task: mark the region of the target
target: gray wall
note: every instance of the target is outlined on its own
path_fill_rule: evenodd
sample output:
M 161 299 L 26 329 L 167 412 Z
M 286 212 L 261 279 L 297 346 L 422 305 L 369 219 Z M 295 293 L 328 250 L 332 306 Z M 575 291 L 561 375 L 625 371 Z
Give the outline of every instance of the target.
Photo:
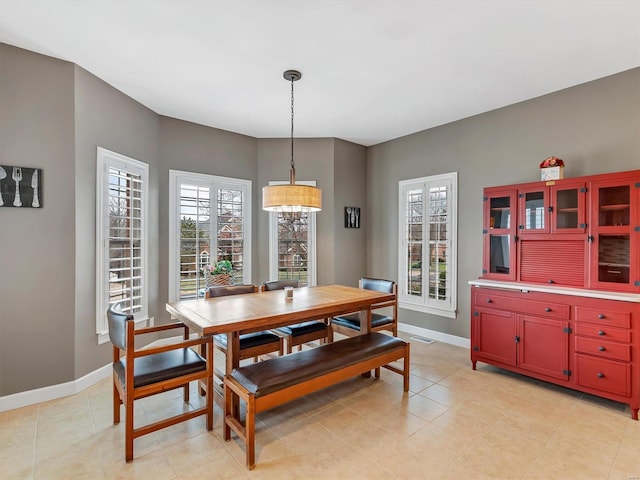
M 406 310 L 400 310 L 400 321 L 463 337 L 469 337 L 469 312 L 470 292 L 467 282 L 478 277 L 481 271 L 482 187 L 539 180 L 539 163 L 549 156 L 554 155 L 566 161 L 565 177 L 636 169 L 640 169 L 640 68 L 626 72 L 456 122 L 377 145 L 368 149 L 368 173 L 367 177 L 368 211 L 376 214 L 368 216 L 367 271 L 373 275 L 397 279 L 398 217 L 398 181 L 406 179 L 455 171 L 459 172 L 458 266 L 458 314 L 455 320 Z
M 0 391 L 1 396 L 42 386 L 61 383 L 74 379 L 74 329 L 75 265 L 74 232 L 75 228 L 74 167 L 74 68 L 72 64 L 0 44 L 0 165 L 43 168 L 42 208 L 0 208 Z M 13 200 L 4 197 L 5 205 Z
M 158 272 L 159 255 L 158 246 L 159 233 L 158 228 L 159 179 L 158 156 L 158 115 L 81 68 L 75 66 L 75 173 L 69 171 L 68 182 L 75 178 L 75 228 L 69 230 L 68 242 L 75 240 L 76 257 L 75 274 L 75 374 L 72 378 L 78 378 L 111 362 L 111 343 L 98 346 L 95 326 L 96 304 L 95 261 L 96 161 L 96 152 L 98 146 L 138 160 L 149 165 L 148 259 L 149 269 L 149 315 L 153 316 L 164 311 L 165 297 L 158 294 L 159 277 Z
M 334 178 L 334 197 L 333 248 L 334 274 L 333 283 L 354 286 L 358 286 L 358 281 L 361 276 L 367 275 L 366 255 L 367 229 L 367 217 L 369 213 L 366 205 L 367 191 L 367 174 L 366 151 L 365 147 L 341 140 L 335 139 L 334 144 L 335 155 Z M 346 206 L 357 207 L 361 208 L 360 229 L 344 228 L 344 210 Z
M 157 316 L 164 321 L 168 321 L 169 317 L 164 308 L 164 303 L 168 298 L 169 218 L 169 169 L 251 180 L 253 189 L 252 231 L 257 232 L 257 218 L 260 214 L 256 194 L 256 139 L 254 138 L 166 117 L 160 115 L 159 164 L 158 170 L 160 197 L 158 206 L 159 216 L 159 269 L 158 274 L 159 288 L 158 293 L 163 305 Z M 258 239 L 254 234 L 252 244 L 253 260 L 252 275 L 254 283 L 257 275 Z

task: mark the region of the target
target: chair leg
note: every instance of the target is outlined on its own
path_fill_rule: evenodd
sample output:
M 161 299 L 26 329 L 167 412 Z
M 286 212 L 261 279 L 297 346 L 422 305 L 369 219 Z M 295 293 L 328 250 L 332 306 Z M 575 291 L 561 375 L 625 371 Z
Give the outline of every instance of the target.
M 379 367 L 374 370 L 375 374 L 375 378 L 378 379 L 380 378 L 380 369 L 381 371 L 380 367 Z
M 127 395 L 125 406 L 125 458 L 126 462 L 131 462 L 133 459 L 133 445 L 134 439 L 133 435 L 134 425 L 134 404 L 132 396 Z
M 255 466 L 255 396 L 250 395 L 246 404 L 245 430 L 246 436 L 245 444 L 246 450 L 246 461 L 248 469 L 253 469 Z
M 114 381 L 113 388 L 113 424 L 120 424 L 120 409 L 121 401 L 118 389 Z
M 183 398 L 185 403 L 188 402 L 189 402 L 189 384 L 187 383 L 183 388 Z

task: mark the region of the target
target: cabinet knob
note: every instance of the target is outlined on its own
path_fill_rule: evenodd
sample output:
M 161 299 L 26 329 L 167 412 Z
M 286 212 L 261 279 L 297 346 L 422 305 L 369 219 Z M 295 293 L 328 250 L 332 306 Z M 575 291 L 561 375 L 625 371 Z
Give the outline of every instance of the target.
M 599 346 L 598 350 L 600 351 L 604 351 L 607 349 L 603 346 Z
M 489 298 L 487 298 L 486 303 L 492 303 L 492 300 Z
M 605 375 L 601 372 L 598 372 L 597 375 L 598 378 L 604 378 Z
M 551 312 L 552 310 L 550 307 L 546 307 L 545 310 L 545 312 Z
M 597 333 L 599 334 L 597 335 L 604 336 L 605 334 L 605 332 L 601 330 L 600 329 Z
M 605 317 L 605 315 L 603 314 L 599 314 L 598 317 L 600 319 L 604 319 Z
M 550 279 L 549 281 L 548 279 L 548 284 L 554 284 L 555 282 L 554 281 Z

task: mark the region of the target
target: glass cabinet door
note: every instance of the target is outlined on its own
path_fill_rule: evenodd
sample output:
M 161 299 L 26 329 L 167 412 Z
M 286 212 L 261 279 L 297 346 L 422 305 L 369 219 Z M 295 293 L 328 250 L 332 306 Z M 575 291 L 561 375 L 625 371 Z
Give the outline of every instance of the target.
M 545 233 L 549 232 L 549 226 L 548 189 L 544 187 L 521 190 L 518 195 L 519 205 L 518 230 L 518 234 L 535 233 Z
M 515 247 L 514 243 L 515 235 L 515 206 L 516 190 L 485 192 L 484 203 L 484 220 L 483 235 L 484 239 L 483 256 L 483 277 L 506 280 L 515 280 Z
M 632 253 L 634 249 L 638 250 L 638 235 L 635 231 L 635 217 L 637 210 L 638 194 L 633 184 L 608 183 L 593 186 L 594 202 L 592 218 L 593 227 L 590 239 L 593 243 L 592 248 L 594 259 L 592 263 L 591 274 L 592 286 L 620 290 L 637 290 L 637 265 L 632 265 Z
M 551 229 L 552 233 L 584 233 L 587 227 L 586 218 L 586 188 L 584 182 L 578 183 L 551 187 L 551 200 L 550 211 Z

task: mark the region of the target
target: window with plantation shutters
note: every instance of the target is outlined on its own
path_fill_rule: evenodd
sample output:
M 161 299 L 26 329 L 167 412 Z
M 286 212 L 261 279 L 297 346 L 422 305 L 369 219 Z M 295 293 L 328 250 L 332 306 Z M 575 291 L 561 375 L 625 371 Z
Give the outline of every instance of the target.
M 119 304 L 123 312 L 132 314 L 137 321 L 148 320 L 147 269 L 147 236 L 146 232 L 148 173 L 148 165 L 130 158 L 98 147 L 97 158 L 96 245 L 96 329 L 100 343 L 108 340 L 108 327 L 106 319 L 106 312 L 110 305 Z
M 414 179 L 399 182 L 399 306 L 405 308 L 448 317 L 455 318 L 457 282 L 456 278 L 457 240 L 456 236 L 457 214 L 457 172 Z
M 269 233 L 270 237 L 269 250 L 269 280 L 298 279 L 302 286 L 309 286 L 316 285 L 316 213 L 307 211 L 297 212 L 269 212 Z M 298 181 L 295 183 L 315 186 L 315 181 Z M 272 185 L 287 183 L 274 181 L 268 184 Z
M 202 297 L 206 286 L 202 268 L 221 260 L 229 260 L 232 265 L 233 280 L 236 284 L 251 283 L 251 181 L 231 178 L 170 170 L 170 207 L 169 211 L 171 230 L 169 242 L 170 254 L 169 289 L 171 301 Z

